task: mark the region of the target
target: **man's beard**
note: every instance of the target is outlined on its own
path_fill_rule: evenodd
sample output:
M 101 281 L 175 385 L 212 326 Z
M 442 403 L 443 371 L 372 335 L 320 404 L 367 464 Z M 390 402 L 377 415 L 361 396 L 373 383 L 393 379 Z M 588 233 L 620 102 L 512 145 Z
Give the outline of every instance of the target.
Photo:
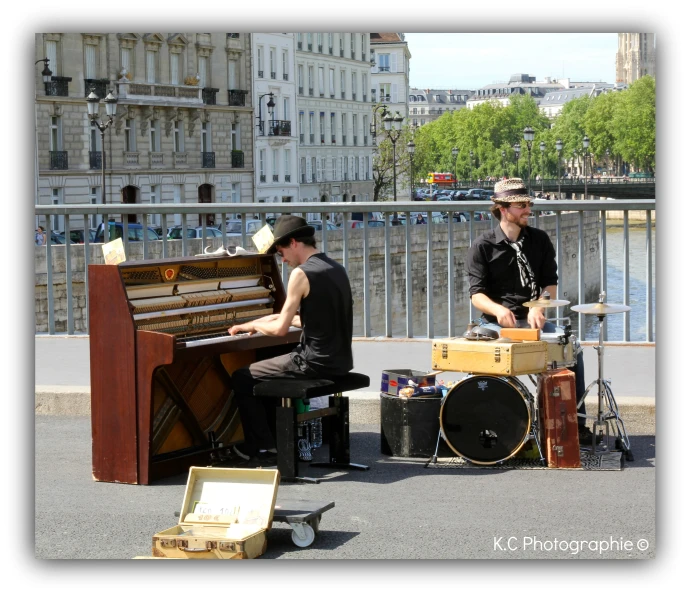
M 505 213 L 507 222 L 515 224 L 521 228 L 524 228 L 528 226 L 528 218 L 525 219 L 525 221 L 521 222 L 521 216 L 517 216 L 507 212 Z

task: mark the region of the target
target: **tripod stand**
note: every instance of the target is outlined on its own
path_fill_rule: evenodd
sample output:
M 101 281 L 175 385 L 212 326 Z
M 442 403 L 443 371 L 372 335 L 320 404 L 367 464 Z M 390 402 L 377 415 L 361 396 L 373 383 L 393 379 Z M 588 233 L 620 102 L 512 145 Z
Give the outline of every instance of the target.
M 598 430 L 602 438 L 603 454 L 611 450 L 609 442 L 610 434 L 610 425 L 615 438 L 614 449 L 622 451 L 629 462 L 634 460 L 630 445 L 630 441 L 623 422 L 619 414 L 618 407 L 611 389 L 610 382 L 603 377 L 603 359 L 604 351 L 603 336 L 605 320 L 608 314 L 630 311 L 630 306 L 608 304 L 604 303 L 605 292 L 602 292 L 598 303 L 574 306 L 570 309 L 586 314 L 592 314 L 597 316 L 599 323 L 599 344 L 593 348 L 597 351 L 598 359 L 598 378 L 588 386 L 578 406 L 579 408 L 592 388 L 597 385 L 598 397 L 598 409 L 596 415 L 587 415 L 583 413 L 577 413 L 580 418 L 593 419 L 592 455 L 596 455 L 597 439 Z

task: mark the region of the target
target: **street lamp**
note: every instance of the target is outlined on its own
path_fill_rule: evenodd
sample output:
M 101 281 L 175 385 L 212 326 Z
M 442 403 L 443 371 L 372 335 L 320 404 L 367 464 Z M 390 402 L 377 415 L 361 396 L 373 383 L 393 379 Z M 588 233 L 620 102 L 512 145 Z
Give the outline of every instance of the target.
M 259 121 L 257 125 L 262 135 L 265 135 L 264 129 L 264 125 L 262 119 L 262 98 L 266 96 L 270 97 L 267 104 L 268 109 L 271 110 L 276 106 L 273 100 L 274 96 L 273 92 L 270 92 L 259 96 L 258 101 L 259 113 L 257 117 Z
M 561 152 L 563 148 L 563 142 L 559 139 L 557 139 L 555 144 L 557 152 L 558 157 L 557 158 L 557 167 L 558 183 L 558 187 L 559 199 L 562 200 L 561 191 L 561 179 L 560 166 Z
M 459 151 L 459 150 L 456 146 L 454 147 L 453 147 L 451 151 L 453 158 L 454 166 L 453 171 L 454 169 L 454 188 L 455 190 L 457 186 L 456 165 L 457 158 Z
M 539 146 L 541 153 L 540 165 L 541 167 L 541 193 L 544 193 L 544 165 L 543 167 L 544 159 L 544 152 L 546 148 L 545 141 L 540 141 Z
M 86 99 L 87 105 L 88 115 L 91 121 L 91 125 L 97 127 L 100 132 L 101 138 L 101 164 L 102 204 L 106 204 L 105 165 L 105 147 L 104 136 L 105 130 L 111 126 L 114 122 L 113 117 L 116 113 L 117 102 L 117 98 L 113 96 L 111 89 L 104 100 L 108 121 L 104 123 L 98 120 L 98 114 L 100 98 L 95 93 L 95 87 L 91 87 L 91 92 Z M 109 234 L 107 231 L 107 223 L 105 214 L 103 214 L 103 243 L 109 242 Z
M 532 143 L 534 139 L 534 130 L 528 125 L 523 131 L 524 139 L 526 142 L 528 153 L 528 194 L 530 197 L 531 191 L 531 153 Z
M 590 143 L 590 141 L 586 134 L 583 139 L 584 155 L 584 199 L 587 200 L 587 162 L 588 150 Z
M 387 106 L 384 104 L 378 104 L 373 107 L 373 116 L 372 120 L 370 124 L 370 133 L 374 143 L 377 135 L 376 115 L 378 111 L 381 111 L 381 117 L 384 118 L 388 114 L 387 110 Z
M 396 183 L 396 143 L 401 134 L 401 126 L 404 118 L 397 111 L 393 117 L 389 111 L 383 119 L 384 126 L 387 136 L 393 145 L 393 172 L 394 202 L 397 198 Z
M 473 158 L 474 154 L 472 150 L 469 151 L 470 165 L 470 182 L 472 186 L 473 180 Z
M 516 143 L 513 147 L 515 153 L 516 169 L 516 176 L 518 179 L 519 175 L 519 163 L 520 153 L 521 147 L 519 143 Z
M 415 144 L 412 139 L 407 145 L 407 150 L 409 154 L 410 160 L 410 174 L 411 194 L 411 198 L 413 201 L 415 197 L 413 190 L 413 157 L 415 150 Z
M 47 85 L 51 82 L 52 72 L 48 66 L 49 62 L 49 58 L 46 58 L 38 60 L 34 63 L 37 64 L 40 62 L 44 62 L 44 67 L 41 73 L 44 84 Z M 47 92 L 46 90 L 46 94 L 48 94 Z
M 504 149 L 501 154 L 502 156 L 503 174 L 504 177 L 506 177 L 506 165 L 505 167 L 506 152 Z

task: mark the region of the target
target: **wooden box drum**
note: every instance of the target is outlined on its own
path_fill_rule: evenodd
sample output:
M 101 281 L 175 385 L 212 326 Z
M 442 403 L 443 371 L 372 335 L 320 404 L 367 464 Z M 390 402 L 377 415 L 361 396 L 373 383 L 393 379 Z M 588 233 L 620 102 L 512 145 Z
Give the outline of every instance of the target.
M 504 377 L 476 375 L 464 378 L 447 393 L 440 410 L 440 425 L 444 439 L 448 445 L 456 454 L 473 463 L 486 465 L 495 464 L 510 458 L 516 454 L 528 439 L 533 413 L 533 399 L 525 386 L 516 377 Z

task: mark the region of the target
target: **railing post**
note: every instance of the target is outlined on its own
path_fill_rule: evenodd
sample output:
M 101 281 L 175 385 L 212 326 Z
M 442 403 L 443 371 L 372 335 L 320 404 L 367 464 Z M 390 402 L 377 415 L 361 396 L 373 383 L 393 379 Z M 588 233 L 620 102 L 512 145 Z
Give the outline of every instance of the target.
M 578 261 L 578 304 L 581 305 L 585 302 L 585 290 L 584 267 L 584 211 L 578 211 L 578 251 L 577 255 Z M 585 340 L 585 323 L 584 314 L 578 312 L 578 324 L 579 340 Z
M 646 256 L 647 260 L 646 269 L 646 326 L 647 330 L 646 335 L 646 342 L 653 342 L 653 321 L 652 312 L 653 296 L 652 292 L 653 286 L 653 275 L 652 256 L 653 252 L 652 245 L 651 218 L 651 212 L 649 209 L 646 213 Z
M 368 220 L 367 213 L 363 212 L 363 264 L 362 268 L 363 280 L 363 291 L 364 313 L 364 336 L 368 337 L 372 336 L 371 329 L 370 302 L 370 293 L 369 280 L 370 274 L 369 255 L 368 232 Z
M 392 276 L 391 271 L 391 246 L 390 248 L 391 222 L 390 213 L 386 212 L 384 215 L 384 240 L 385 244 L 384 248 L 385 268 L 385 335 L 392 338 L 393 332 L 392 292 L 391 280 Z
M 629 257 L 630 253 L 629 234 L 629 211 L 624 209 L 623 224 L 623 305 L 629 305 L 630 281 L 630 268 Z M 623 312 L 624 319 L 623 336 L 624 343 L 630 341 L 630 312 Z
M 405 226 L 406 258 L 406 316 L 407 338 L 412 338 L 413 336 L 412 285 L 412 261 L 411 226 L 411 216 L 410 212 L 405 212 L 406 222 Z

